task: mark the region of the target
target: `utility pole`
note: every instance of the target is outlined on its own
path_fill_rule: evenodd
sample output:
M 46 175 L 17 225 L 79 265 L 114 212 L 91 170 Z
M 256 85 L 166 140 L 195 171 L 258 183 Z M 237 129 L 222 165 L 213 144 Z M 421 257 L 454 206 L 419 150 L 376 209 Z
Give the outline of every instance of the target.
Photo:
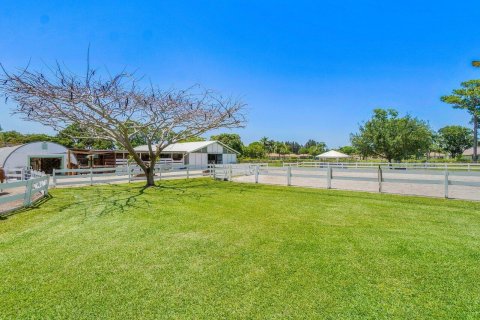
M 474 138 L 473 155 L 473 162 L 475 162 L 475 164 L 478 160 L 478 155 L 477 151 L 478 147 L 478 138 L 477 140 L 478 132 L 478 126 L 479 116 L 477 112 L 473 117 L 474 127 L 474 134 L 475 140 Z M 480 60 L 473 60 L 472 62 L 472 66 L 476 68 L 480 68 Z M 475 106 L 475 108 L 480 108 L 480 106 Z

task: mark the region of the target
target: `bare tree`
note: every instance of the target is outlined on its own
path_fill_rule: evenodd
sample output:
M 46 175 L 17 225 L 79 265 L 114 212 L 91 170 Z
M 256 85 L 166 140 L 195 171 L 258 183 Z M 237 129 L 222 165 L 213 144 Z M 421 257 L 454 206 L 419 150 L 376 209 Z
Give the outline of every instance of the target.
M 98 70 L 87 67 L 86 76 L 80 76 L 57 64 L 47 75 L 40 71 L 33 71 L 27 68 L 12 73 L 6 71 L 2 66 L 3 74 L 0 78 L 0 92 L 6 100 L 10 99 L 15 102 L 13 113 L 18 114 L 25 120 L 35 121 L 58 130 L 75 123 L 88 130 L 88 138 L 112 140 L 125 149 L 146 174 L 148 186 L 154 186 L 154 167 L 163 149 L 169 145 L 204 133 L 213 129 L 243 127 L 246 123 L 244 112 L 245 104 L 240 100 L 222 96 L 210 90 L 195 86 L 186 90 L 161 90 L 150 85 L 145 88 L 140 85 L 141 81 L 132 74 L 123 72 L 105 78 L 100 75 Z M 135 151 L 131 142 L 132 138 L 142 136 L 148 146 L 149 162 L 145 163 Z

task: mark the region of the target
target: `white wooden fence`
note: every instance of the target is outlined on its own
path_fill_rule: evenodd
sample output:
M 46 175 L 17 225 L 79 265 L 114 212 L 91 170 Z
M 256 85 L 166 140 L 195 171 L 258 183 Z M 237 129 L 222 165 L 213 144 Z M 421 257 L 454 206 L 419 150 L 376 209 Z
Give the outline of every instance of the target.
M 35 172 L 35 177 L 28 180 L 4 183 L 0 185 L 0 192 L 5 192 L 8 194 L 0 196 L 0 205 L 8 204 L 6 210 L 0 210 L 3 213 L 23 207 L 28 207 L 48 194 L 49 182 L 49 176 Z
M 428 170 L 432 169 L 441 170 L 447 170 L 451 171 L 455 170 L 468 171 L 480 171 L 480 163 L 427 163 L 429 162 L 421 163 L 396 163 L 374 162 L 283 162 L 282 167 L 294 167 L 317 168 L 329 167 L 340 168 L 379 168 L 377 167 L 400 170 L 413 170 L 424 169 Z
M 126 182 L 137 181 L 146 179 L 143 171 L 138 165 L 126 165 L 126 166 L 107 168 L 73 169 L 53 169 L 52 182 L 53 186 L 78 185 L 91 185 L 101 183 Z M 155 180 L 160 180 L 163 178 L 191 178 L 210 175 L 210 171 L 208 166 L 179 165 L 169 164 L 159 164 L 154 167 Z
M 314 179 L 324 180 L 316 186 L 323 187 L 328 189 L 332 188 L 332 181 L 339 180 L 357 182 L 373 182 L 377 184 L 378 192 L 383 192 L 384 183 L 403 184 L 434 185 L 443 185 L 443 196 L 449 199 L 449 186 L 459 186 L 475 188 L 475 190 L 480 195 L 480 171 L 470 171 L 450 170 L 439 170 L 439 168 L 421 168 L 406 170 L 399 170 L 396 168 L 385 168 L 377 165 L 377 168 L 366 168 L 344 167 L 328 165 L 321 167 L 294 167 L 290 166 L 280 167 L 269 167 L 252 164 L 239 164 L 235 165 L 216 165 L 212 167 L 212 174 L 214 178 L 224 180 L 231 180 L 235 177 L 244 176 L 254 176 L 254 183 L 259 183 L 260 176 L 273 177 L 284 177 L 283 183 L 288 186 L 292 185 L 292 178 Z

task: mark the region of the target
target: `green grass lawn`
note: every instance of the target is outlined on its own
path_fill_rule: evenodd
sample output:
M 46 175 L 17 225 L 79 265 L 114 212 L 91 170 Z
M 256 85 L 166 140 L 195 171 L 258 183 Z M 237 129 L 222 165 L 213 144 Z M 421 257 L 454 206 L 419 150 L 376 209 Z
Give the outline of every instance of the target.
M 0 318 L 78 318 L 101 319 L 159 318 L 198 319 L 239 318 L 275 319 L 292 318 L 401 318 L 406 319 L 445 318 L 472 319 L 480 317 L 480 203 L 363 193 L 216 182 L 206 179 L 163 181 L 160 187 L 143 190 L 140 183 L 52 190 L 52 198 L 35 208 L 0 219 Z

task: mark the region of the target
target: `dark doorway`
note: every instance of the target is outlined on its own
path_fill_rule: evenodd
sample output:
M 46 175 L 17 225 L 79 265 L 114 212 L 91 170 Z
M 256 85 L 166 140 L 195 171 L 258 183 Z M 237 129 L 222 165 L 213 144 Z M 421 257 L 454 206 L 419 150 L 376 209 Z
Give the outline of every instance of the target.
M 222 154 L 208 154 L 208 164 L 221 164 L 223 163 L 223 159 Z
M 37 171 L 41 171 L 47 174 L 52 174 L 54 168 L 55 169 L 61 169 L 62 165 L 62 159 L 61 157 L 43 158 L 36 157 L 34 158 L 30 158 L 30 165 L 32 169 Z

